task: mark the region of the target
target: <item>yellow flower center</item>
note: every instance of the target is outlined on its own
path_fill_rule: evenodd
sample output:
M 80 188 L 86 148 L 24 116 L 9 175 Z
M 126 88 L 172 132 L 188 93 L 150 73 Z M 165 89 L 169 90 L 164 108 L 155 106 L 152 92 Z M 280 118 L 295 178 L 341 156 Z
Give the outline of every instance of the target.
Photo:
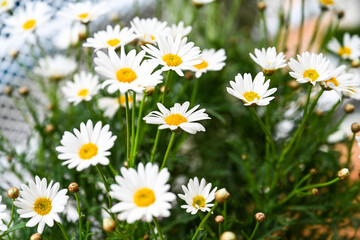
M 78 96 L 85 98 L 88 94 L 88 89 L 82 89 L 78 92 Z
M 134 203 L 139 207 L 147 207 L 154 203 L 156 198 L 155 199 L 155 195 L 154 191 L 148 188 L 141 188 L 143 189 L 139 189 L 134 195 Z
M 49 214 L 52 208 L 52 201 L 49 199 L 45 197 L 40 197 L 42 198 L 39 198 L 35 201 L 34 206 L 33 208 L 36 213 L 43 216 Z
M 98 152 L 98 148 L 95 144 L 91 143 L 86 143 L 88 144 L 84 144 L 79 151 L 79 157 L 84 160 L 86 160 L 90 159 L 95 156 L 96 156 Z
M 165 118 L 165 122 L 169 125 L 173 125 L 177 126 L 181 124 L 182 123 L 187 122 L 187 119 L 183 116 L 179 114 L 172 114 L 170 115 Z
M 320 0 L 321 3 L 325 5 L 333 5 L 334 4 L 334 0 Z
M 149 35 L 150 35 L 150 38 L 153 42 L 155 39 L 155 37 L 151 34 L 144 34 L 144 39 L 146 39 L 146 36 Z
M 81 13 L 83 14 L 78 14 L 78 18 L 83 20 L 86 19 L 89 15 L 89 13 Z
M 23 29 L 28 30 L 29 30 L 35 27 L 36 21 L 35 19 L 30 19 L 26 21 L 23 25 Z
M 5 7 L 7 5 L 7 1 L 3 1 L 1 4 L 1 7 Z
M 122 68 L 116 72 L 116 77 L 119 82 L 128 83 L 130 83 L 136 79 L 137 77 L 136 73 L 130 68 Z
M 167 64 L 167 66 L 171 67 L 175 67 L 180 65 L 182 63 L 182 59 L 178 56 L 173 54 L 168 54 L 162 57 L 163 61 Z
M 255 101 L 254 100 L 256 97 L 259 101 L 260 100 L 260 96 L 256 93 L 252 91 L 248 92 L 245 92 L 243 95 L 245 99 L 249 102 Z
M 120 42 L 120 40 L 116 38 L 114 39 L 108 40 L 107 43 L 109 45 L 112 47 L 113 47 L 117 46 Z
M 341 47 L 338 52 L 338 53 L 340 56 L 347 55 L 349 55 L 347 56 L 351 55 L 352 51 L 350 48 L 343 46 L 345 47 Z
M 313 81 L 317 80 L 319 76 L 318 72 L 316 70 L 312 69 L 310 69 L 306 70 L 303 74 L 303 77 L 306 78 L 308 78 L 312 80 Z
M 199 209 L 205 207 L 205 198 L 202 196 L 197 196 L 193 198 L 193 201 L 192 206 L 197 209 Z
M 208 63 L 204 60 L 202 60 L 202 62 L 200 64 L 194 65 L 194 67 L 200 70 L 200 69 L 204 69 L 204 68 L 208 67 Z
M 338 86 L 339 85 L 337 79 L 334 77 L 333 77 L 330 79 L 325 81 L 325 83 L 329 83 L 330 82 L 334 84 L 336 86 Z

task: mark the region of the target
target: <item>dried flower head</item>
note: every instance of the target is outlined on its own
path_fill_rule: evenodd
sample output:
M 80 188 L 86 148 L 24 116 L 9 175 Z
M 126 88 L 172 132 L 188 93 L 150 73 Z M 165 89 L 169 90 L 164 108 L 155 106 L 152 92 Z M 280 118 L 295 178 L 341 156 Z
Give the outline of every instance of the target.
M 79 185 L 75 182 L 73 182 L 69 184 L 68 188 L 69 192 L 75 193 L 79 191 Z
M 11 199 L 16 199 L 19 195 L 19 189 L 15 187 L 11 187 L 7 192 L 8 197 Z

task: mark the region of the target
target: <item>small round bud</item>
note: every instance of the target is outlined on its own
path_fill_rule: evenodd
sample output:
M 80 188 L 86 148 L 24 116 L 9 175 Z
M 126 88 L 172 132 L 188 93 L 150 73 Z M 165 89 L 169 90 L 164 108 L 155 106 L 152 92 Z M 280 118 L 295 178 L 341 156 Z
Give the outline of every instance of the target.
M 354 59 L 356 60 L 352 60 L 351 65 L 353 68 L 358 68 L 360 65 L 360 59 Z
M 15 187 L 10 187 L 12 188 L 8 189 L 7 194 L 10 199 L 16 199 L 19 195 L 19 189 Z
M 264 222 L 266 217 L 264 213 L 260 212 L 259 212 L 255 214 L 255 218 L 257 222 Z
M 217 215 L 215 218 L 215 222 L 217 223 L 221 223 L 224 222 L 224 217 L 220 215 Z
M 220 237 L 220 240 L 236 240 L 236 236 L 233 232 L 229 231 L 225 231 L 227 232 L 223 232 Z
M 11 96 L 12 92 L 13 92 L 13 88 L 9 86 L 7 86 L 4 91 L 4 92 L 7 96 Z
M 258 9 L 261 11 L 265 10 L 266 8 L 266 3 L 264 1 L 260 1 L 257 5 Z
M 79 38 L 79 40 L 85 40 L 87 37 L 86 31 L 83 31 L 79 32 L 78 36 Z
M 338 19 L 342 19 L 343 18 L 345 14 L 344 11 L 339 11 L 337 15 L 338 17 Z
M 194 73 L 190 71 L 189 71 L 185 73 L 185 79 L 188 80 L 192 80 L 194 77 Z
M 351 125 L 351 129 L 353 133 L 358 133 L 360 130 L 360 124 L 356 122 Z
M 55 130 L 55 126 L 53 124 L 50 124 L 46 125 L 45 129 L 46 133 L 51 133 Z
M 10 49 L 8 53 L 10 57 L 15 58 L 18 56 L 19 53 L 20 52 L 14 49 Z
M 7 161 L 10 163 L 11 162 L 13 157 L 11 155 L 7 155 Z
M 147 234 L 146 233 L 143 237 L 144 240 L 146 240 L 150 239 L 150 236 Z
M 38 233 L 36 233 L 32 234 L 32 236 L 30 238 L 30 240 L 41 240 L 42 239 L 42 235 Z
M 344 109 L 346 113 L 350 113 L 354 112 L 355 108 L 356 107 L 352 104 L 349 103 L 345 105 L 344 108 Z
M 242 154 L 241 157 L 242 160 L 247 160 L 247 155 L 246 154 Z
M 29 92 L 29 88 L 25 86 L 21 87 L 20 87 L 18 91 L 20 95 L 25 96 L 27 96 Z
M 299 81 L 298 83 L 296 80 L 292 80 L 288 82 L 288 86 L 292 89 L 296 89 L 300 87 Z
M 165 86 L 163 86 L 160 88 L 160 92 L 163 93 L 164 93 Z M 166 92 L 167 94 L 169 91 L 169 89 L 167 89 Z
M 124 167 L 126 167 L 127 169 L 128 165 L 128 161 L 125 161 L 124 163 Z
M 112 232 L 115 231 L 116 227 L 116 223 L 115 220 L 114 220 L 111 218 L 104 218 L 103 220 L 103 224 L 102 224 L 104 231 L 108 232 Z
M 215 200 L 219 203 L 224 203 L 230 196 L 229 192 L 224 188 L 221 189 L 217 191 L 216 190 L 215 196 Z
M 324 11 L 328 11 L 329 9 L 327 6 L 323 5 L 321 5 L 321 10 Z
M 316 110 L 316 112 L 315 112 L 317 116 L 321 117 L 322 115 L 323 117 L 324 112 L 320 110 Z
M 346 179 L 350 174 L 349 170 L 346 168 L 344 168 L 339 171 L 338 172 L 338 177 L 342 180 Z
M 69 184 L 68 188 L 69 192 L 75 193 L 79 191 L 79 185 L 75 182 L 73 182 Z
M 317 173 L 316 169 L 312 168 L 312 170 L 311 168 L 309 172 L 311 175 L 315 175 Z
M 311 192 L 313 196 L 317 196 L 319 194 L 319 190 L 317 188 L 313 188 L 311 191 Z
M 155 89 L 154 87 L 145 87 L 145 94 L 148 96 L 150 96 L 154 93 Z

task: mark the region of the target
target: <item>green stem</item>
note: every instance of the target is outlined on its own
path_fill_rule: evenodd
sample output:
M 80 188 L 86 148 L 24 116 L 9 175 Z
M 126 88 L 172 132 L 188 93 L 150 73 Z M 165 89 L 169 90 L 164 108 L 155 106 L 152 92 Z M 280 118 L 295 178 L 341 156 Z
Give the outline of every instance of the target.
M 226 231 L 227 227 L 227 202 L 226 200 L 223 204 L 223 210 L 224 224 L 224 228 Z
M 275 150 L 275 144 L 273 139 L 269 130 L 263 122 L 253 107 L 249 107 L 249 109 L 253 116 L 256 120 L 262 129 L 266 136 L 267 140 L 271 145 L 272 149 Z
M 222 233 L 222 224 L 220 221 L 218 228 L 218 231 L 219 239 Z
M 136 104 L 136 92 L 133 92 L 132 111 L 131 134 L 131 153 L 130 158 L 129 167 L 133 167 L 134 166 L 134 162 L 133 155 L 135 143 L 135 122 Z
M 195 240 L 196 238 L 203 226 L 206 222 L 207 220 L 213 212 L 217 206 L 218 205 L 218 201 L 217 203 L 216 201 L 214 205 L 205 217 L 201 222 L 192 238 L 192 240 Z
M 313 87 L 313 85 L 310 85 L 308 89 L 307 98 L 306 103 L 304 109 L 304 115 L 305 115 L 307 114 L 310 101 L 312 89 Z
M 13 222 L 15 209 L 14 204 L 14 200 L 13 198 L 12 204 L 11 217 L 9 222 L 7 226 L 7 228 L 9 228 L 12 222 Z
M 281 52 L 284 48 L 286 51 L 287 45 L 289 34 L 290 22 L 291 16 L 292 4 L 293 0 L 290 0 L 289 3 L 289 8 L 285 24 L 285 28 L 283 44 L 281 45 L 280 50 Z
M 264 28 L 264 37 L 265 47 L 268 47 L 269 43 L 267 42 L 269 41 L 268 36 L 268 32 L 266 24 L 266 21 L 265 10 L 262 10 L 261 13 L 261 18 L 263 22 Z
M 165 167 L 166 163 L 167 160 L 171 150 L 173 144 L 175 139 L 176 133 L 177 132 L 172 132 L 172 133 L 167 149 L 162 163 L 161 168 L 161 169 Z
M 193 106 L 195 101 L 198 90 L 199 84 L 199 80 L 201 79 L 197 78 L 196 77 L 193 89 L 190 100 L 190 106 Z
M 128 92 L 125 93 L 126 107 L 126 152 L 127 156 L 126 160 L 130 165 L 130 120 L 129 105 Z
M 65 240 L 69 240 L 69 239 L 65 230 L 61 223 L 60 223 L 56 221 L 55 221 L 62 232 L 63 234 L 63 236 Z
M 151 154 L 150 162 L 153 163 L 154 161 L 155 154 L 157 149 L 157 146 L 159 141 L 160 133 L 160 129 L 158 128 L 157 130 L 155 139 L 153 148 Z
M 165 81 L 164 90 L 162 97 L 161 103 L 163 104 L 165 99 L 166 91 L 167 93 L 167 88 L 169 84 L 171 73 L 172 75 L 172 70 L 170 70 L 167 72 L 167 76 Z
M 110 191 L 110 189 L 105 177 L 102 171 L 98 165 L 96 165 L 96 168 L 98 172 L 101 177 L 105 187 L 107 194 L 108 202 L 108 204 L 109 210 L 112 206 L 112 200 L 109 193 Z
M 82 223 L 81 216 L 80 203 L 78 195 L 79 194 L 75 192 L 75 196 L 77 204 L 77 210 L 79 217 L 79 240 L 83 239 L 82 238 Z
M 249 236 L 249 240 L 252 240 L 256 233 L 259 226 L 260 222 L 257 221 L 254 229 L 253 230 L 253 231 L 250 237 Z
M 321 23 L 322 19 L 324 15 L 324 11 L 321 11 L 320 15 L 319 16 L 316 21 L 316 25 L 314 30 L 312 38 L 309 44 L 308 50 L 310 50 L 315 42 L 316 37 Z
M 305 14 L 305 0 L 302 0 L 301 5 L 301 21 L 299 31 L 298 43 L 297 44 L 296 54 L 299 53 L 300 48 L 301 50 L 301 46 L 303 35 L 304 26 Z
M 349 168 L 351 160 L 352 154 L 352 148 L 354 144 L 356 133 L 353 133 L 353 135 L 348 147 L 348 151 L 347 162 L 346 167 Z
M 108 165 L 108 166 L 114 177 L 118 174 L 117 173 L 115 169 L 114 168 L 110 162 Z
M 162 232 L 162 231 L 158 222 L 156 218 L 154 217 L 153 216 L 153 220 L 156 227 L 158 231 L 158 234 L 161 240 L 165 240 L 164 239 Z
M 205 222 L 205 226 L 207 230 L 214 239 L 218 239 L 216 237 L 216 235 L 209 225 L 208 226 L 207 222 Z M 199 215 L 199 216 L 201 220 L 201 222 L 204 218 L 202 211 L 198 211 Z
M 150 230 L 152 234 L 154 239 L 157 239 L 157 236 L 151 223 L 149 221 L 148 224 Z
M 142 119 L 142 113 L 146 97 L 146 94 L 144 94 L 140 105 L 138 116 L 137 126 L 136 131 L 135 142 L 132 154 L 132 163 L 134 166 L 135 162 L 135 158 L 136 158 L 138 142 L 140 133 L 140 127 Z

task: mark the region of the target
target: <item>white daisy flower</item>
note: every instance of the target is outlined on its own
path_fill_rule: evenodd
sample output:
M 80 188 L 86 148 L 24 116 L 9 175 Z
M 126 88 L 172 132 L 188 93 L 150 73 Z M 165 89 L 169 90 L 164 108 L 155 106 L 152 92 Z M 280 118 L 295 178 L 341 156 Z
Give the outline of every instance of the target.
M 60 49 L 66 49 L 72 46 L 76 46 L 80 40 L 80 36 L 85 36 L 86 34 L 86 26 L 83 24 L 77 22 L 71 25 L 72 26 L 64 27 L 58 34 L 57 33 L 53 39 L 53 42 L 56 47 Z
M 93 166 L 98 165 L 96 164 L 108 165 L 109 161 L 108 157 L 110 153 L 109 149 L 112 148 L 117 137 L 112 135 L 112 132 L 108 130 L 110 128 L 108 124 L 103 127 L 100 121 L 96 123 L 94 128 L 91 120 L 88 120 L 86 124 L 81 123 L 80 128 L 80 132 L 78 129 L 74 129 L 74 134 L 66 131 L 62 137 L 61 142 L 62 146 L 56 147 L 56 150 L 61 153 L 57 156 L 61 160 L 66 160 L 61 165 L 65 165 L 69 164 L 67 168 L 71 169 L 75 167 L 77 171 L 81 171 L 87 168 L 92 165 Z
M 0 0 L 0 14 L 7 11 L 12 10 L 14 6 L 14 0 Z
M 360 56 L 360 38 L 358 35 L 354 35 L 351 37 L 349 33 L 345 33 L 343 39 L 343 44 L 341 45 L 336 38 L 333 38 L 328 44 L 328 49 L 333 52 L 337 54 L 343 59 L 347 59 L 354 60 L 359 58 Z
M 230 94 L 243 101 L 245 106 L 253 106 L 257 105 L 262 106 L 268 105 L 273 98 L 274 100 L 274 96 L 269 96 L 277 91 L 277 88 L 273 88 L 269 89 L 270 79 L 265 82 L 265 78 L 262 72 L 259 72 L 255 77 L 254 81 L 252 81 L 252 77 L 250 73 L 245 73 L 243 78 L 240 73 L 235 77 L 235 81 L 230 81 L 231 88 L 227 86 L 227 92 Z
M 300 83 L 310 83 L 314 85 L 318 82 L 324 81 L 329 79 L 331 73 L 330 64 L 329 60 L 320 53 L 320 54 L 305 52 L 301 56 L 297 54 L 297 60 L 291 58 L 288 64 L 293 72 L 288 73 Z
M 47 4 L 43 2 L 38 1 L 36 2 L 29 2 L 25 4 L 24 8 L 18 8 L 12 16 L 6 18 L 4 22 L 6 26 L 3 31 L 4 33 L 8 33 L 11 35 L 21 34 L 25 37 L 30 34 L 31 34 L 42 25 L 48 21 L 51 16 L 51 12 L 50 14 L 51 8 Z
M 96 33 L 95 33 L 93 38 L 88 38 L 86 43 L 83 44 L 84 47 L 91 47 L 95 48 L 95 52 L 96 51 L 100 49 L 116 48 L 122 45 L 125 45 L 132 41 L 136 38 L 135 33 L 134 35 L 133 30 L 126 27 L 120 30 L 120 25 L 116 25 L 113 29 L 113 27 L 109 25 L 106 27 L 106 31 L 100 31 Z
M 158 65 L 154 63 L 146 60 L 141 63 L 145 55 L 145 51 L 141 51 L 136 56 L 136 50 L 131 50 L 126 56 L 124 46 L 121 46 L 121 52 L 120 57 L 116 54 L 114 50 L 110 48 L 108 50 L 108 55 L 100 51 L 97 52 L 97 56 L 94 60 L 96 66 L 95 71 L 106 78 L 105 82 L 102 85 L 102 89 L 108 86 L 107 91 L 111 94 L 119 90 L 122 93 L 132 90 L 139 93 L 143 91 L 145 87 L 153 87 L 162 81 L 162 75 L 160 70 L 153 72 Z
M 278 54 L 275 47 L 270 47 L 266 49 L 262 47 L 261 52 L 259 49 L 255 49 L 255 56 L 251 53 L 250 52 L 250 57 L 259 65 L 260 65 L 265 75 L 269 76 L 273 74 L 277 69 L 282 68 L 286 66 L 286 62 L 284 53 L 282 52 Z
M 194 65 L 192 69 L 195 73 L 196 78 L 200 78 L 202 74 L 207 72 L 208 71 L 219 71 L 225 66 L 225 62 L 226 58 L 225 51 L 224 49 L 220 49 L 217 51 L 214 49 L 203 49 L 201 53 L 201 58 L 202 62 L 200 64 Z
M 148 162 L 145 167 L 142 163 L 139 163 L 137 172 L 133 167 L 128 169 L 124 167 L 121 168 L 121 172 L 122 176 L 116 176 L 115 179 L 117 184 L 112 184 L 110 194 L 113 198 L 119 200 L 120 202 L 114 205 L 110 210 L 115 213 L 120 212 L 118 219 L 122 221 L 125 220 L 129 223 L 133 223 L 138 220 L 142 220 L 148 222 L 152 221 L 152 217 L 166 217 L 170 216 L 170 210 L 171 206 L 170 202 L 174 201 L 176 198 L 175 194 L 169 192 L 170 185 L 166 183 L 170 176 L 170 175 L 166 167 L 159 171 L 159 167 Z
M 217 187 L 212 190 L 211 191 L 212 185 L 211 183 L 206 184 L 206 180 L 202 177 L 200 184 L 197 177 L 193 178 L 195 179 L 190 179 L 187 186 L 183 185 L 182 184 L 182 188 L 185 194 L 178 194 L 178 196 L 186 202 L 186 205 L 182 205 L 181 208 L 187 209 L 185 211 L 194 215 L 200 210 L 203 212 L 210 212 L 211 208 L 214 204 L 210 203 L 215 199 L 215 194 Z
M 118 111 L 119 107 L 121 107 L 125 108 L 126 102 L 125 95 L 121 95 L 120 98 L 116 98 L 108 97 L 99 98 L 98 103 L 99 108 L 104 111 L 104 116 L 106 117 L 113 118 L 113 117 L 116 113 Z M 131 95 L 129 95 L 128 97 L 129 105 L 130 110 L 132 107 L 133 99 Z M 135 101 L 137 102 L 141 101 L 142 97 L 142 94 L 137 94 L 136 97 Z
M 354 79 L 354 75 L 346 72 L 346 67 L 345 65 L 341 65 L 333 71 L 332 70 L 331 76 L 332 77 L 327 80 L 323 81 L 320 83 L 322 87 L 326 90 L 333 90 L 341 97 L 343 93 L 344 92 L 348 92 L 346 93 L 351 94 L 353 92 L 353 88 L 359 86 L 359 82 L 358 82 Z
M 169 110 L 164 107 L 161 103 L 156 103 L 160 111 L 153 111 L 143 118 L 148 124 L 160 124 L 159 129 L 169 129 L 174 131 L 180 128 L 181 129 L 191 134 L 195 134 L 197 132 L 201 131 L 205 132 L 205 128 L 201 124 L 196 122 L 201 120 L 210 119 L 210 117 L 205 112 L 206 109 L 197 110 L 200 105 L 194 107 L 188 111 L 190 104 L 188 101 L 182 104 L 177 103 Z
M 355 84 L 354 85 L 354 86 L 349 88 L 350 92 L 343 92 L 344 96 L 351 98 L 351 99 L 360 100 L 360 71 L 356 69 L 353 68 L 349 70 L 349 74 L 350 72 L 353 76 L 353 80 Z
M 91 73 L 86 73 L 85 71 L 81 71 L 79 74 L 75 74 L 74 77 L 74 82 L 70 81 L 66 81 L 66 86 L 62 87 L 62 90 L 68 102 L 73 102 L 75 106 L 76 105 L 82 101 L 89 101 L 91 100 L 93 96 L 97 94 L 99 89 L 100 89 L 100 86 L 98 82 L 98 76 L 94 75 Z
M 216 1 L 214 0 L 192 0 L 192 3 L 196 6 L 202 6 L 209 3 Z
M 73 60 L 61 55 L 56 55 L 53 57 L 48 56 L 39 60 L 39 66 L 34 68 L 34 73 L 35 73 L 41 76 L 50 80 L 58 81 L 61 80 L 69 75 L 74 72 L 77 66 L 76 62 Z
M 57 181 L 54 185 L 52 180 L 47 186 L 47 181 L 45 178 L 41 179 L 37 176 L 35 178 L 35 182 L 30 181 L 28 186 L 24 184 L 21 185 L 20 196 L 14 201 L 14 205 L 21 209 L 19 209 L 17 211 L 21 218 L 31 218 L 26 224 L 27 227 L 33 227 L 38 224 L 37 231 L 40 235 L 43 231 L 45 224 L 51 227 L 54 225 L 54 221 L 61 222 L 58 213 L 63 212 L 66 204 L 69 197 L 66 194 L 68 189 L 63 189 L 59 191 L 60 185 Z
M 173 36 L 174 40 L 179 33 L 182 37 L 188 36 L 187 35 L 191 32 L 192 28 L 193 27 L 189 26 L 185 27 L 183 21 L 181 21 L 176 25 L 177 24 L 172 24 L 170 28 L 170 34 Z
M 7 230 L 7 226 L 3 223 L 6 223 L 4 222 L 5 220 L 8 221 L 9 217 L 9 215 L 5 212 L 6 210 L 6 205 L 1 204 L 2 198 L 0 195 L 0 232 L 3 232 Z
M 64 17 L 68 19 L 80 21 L 82 23 L 86 24 L 90 22 L 95 20 L 101 16 L 107 13 L 109 10 L 105 3 L 93 3 L 89 1 L 87 2 L 69 3 L 69 4 L 58 12 L 58 16 L 60 17 Z
M 193 66 L 201 63 L 200 57 L 200 51 L 199 47 L 194 47 L 194 42 L 188 42 L 186 37 L 182 38 L 179 34 L 175 39 L 170 35 L 166 36 L 160 35 L 157 40 L 158 44 L 158 48 L 150 44 L 142 47 L 146 52 L 150 54 L 150 58 L 152 59 L 160 65 L 163 65 L 162 71 L 174 70 L 179 76 L 184 76 L 182 70 L 190 70 Z
M 167 35 L 169 31 L 167 27 L 167 22 L 162 22 L 160 21 L 156 18 L 152 18 L 140 19 L 136 17 L 130 22 L 132 29 L 133 29 L 135 33 L 137 38 L 144 43 L 149 43 L 154 44 L 155 42 L 156 44 L 157 36 L 163 34 Z

